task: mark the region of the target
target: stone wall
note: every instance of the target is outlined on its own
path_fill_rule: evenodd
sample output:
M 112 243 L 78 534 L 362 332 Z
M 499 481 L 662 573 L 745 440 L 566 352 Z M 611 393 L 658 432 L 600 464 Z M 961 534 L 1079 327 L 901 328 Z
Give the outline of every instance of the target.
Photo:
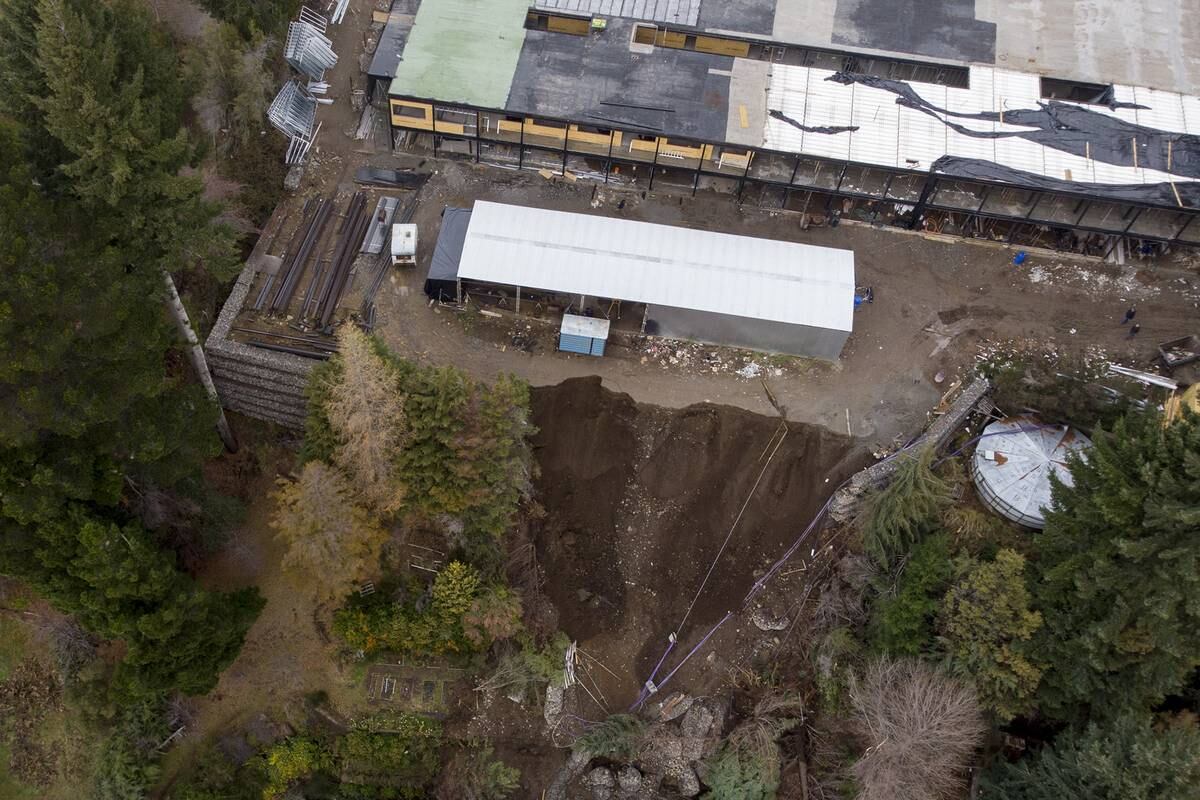
M 964 423 L 966 419 L 992 388 L 987 378 L 979 377 L 965 389 L 947 411 L 934 422 L 908 449 L 917 452 L 932 444 L 935 450 L 940 450 L 950 438 Z M 855 474 L 847 484 L 835 493 L 829 512 L 831 518 L 838 523 L 846 523 L 854 517 L 864 494 L 871 488 L 884 485 L 889 482 L 898 465 L 897 459 L 890 458 L 879 462 Z
M 295 429 L 303 429 L 306 404 L 304 393 L 310 372 L 317 362 L 311 359 L 243 344 L 230 339 L 231 330 L 247 299 L 257 271 L 248 264 L 242 272 L 205 344 L 205 350 L 222 405 L 228 410 Z

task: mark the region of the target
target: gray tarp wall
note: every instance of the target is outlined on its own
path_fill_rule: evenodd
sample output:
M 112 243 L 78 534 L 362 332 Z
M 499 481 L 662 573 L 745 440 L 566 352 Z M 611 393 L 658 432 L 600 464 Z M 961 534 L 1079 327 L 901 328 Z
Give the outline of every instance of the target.
M 446 301 L 455 301 L 458 271 L 472 210 L 446 206 L 443 211 L 441 224 L 437 241 L 423 289 L 427 295 Z
M 844 331 L 671 307 L 653 306 L 648 311 L 647 320 L 656 323 L 656 335 L 673 338 L 694 340 L 707 343 L 837 361 L 849 335 L 849 331 Z

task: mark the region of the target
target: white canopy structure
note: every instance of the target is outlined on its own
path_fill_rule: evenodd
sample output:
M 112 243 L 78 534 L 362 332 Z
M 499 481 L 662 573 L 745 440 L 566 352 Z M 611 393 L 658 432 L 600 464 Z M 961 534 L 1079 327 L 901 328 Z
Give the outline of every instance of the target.
M 994 422 L 986 428 L 977 445 L 972 463 L 975 484 L 983 502 L 1002 516 L 1029 528 L 1042 529 L 1045 525 L 1043 509 L 1051 504 L 1051 474 L 1067 486 L 1072 485 L 1072 477 L 1067 467 L 1068 457 L 1072 454 L 1084 455 L 1092 443 L 1086 436 L 1066 426 L 1048 426 L 1029 416 L 1017 416 Z
M 854 302 L 854 253 L 844 250 L 601 216 L 478 201 L 471 212 L 456 278 L 578 297 L 605 298 L 645 304 L 658 335 L 836 360 L 852 329 Z

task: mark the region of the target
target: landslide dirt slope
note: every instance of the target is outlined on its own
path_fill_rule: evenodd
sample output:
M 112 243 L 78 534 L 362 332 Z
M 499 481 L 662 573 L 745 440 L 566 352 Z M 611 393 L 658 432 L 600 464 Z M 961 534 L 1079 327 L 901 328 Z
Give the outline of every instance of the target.
M 548 578 L 547 590 L 560 613 L 561 627 L 617 675 L 592 670 L 613 711 L 628 705 L 660 656 L 669 633 L 675 629 L 761 472 L 762 477 L 723 555 L 679 636 L 689 646 L 729 610 L 736 610 L 753 581 L 784 552 L 839 483 L 871 460 L 852 440 L 818 426 L 790 423 L 730 407 L 701 404 L 674 411 L 638 403 L 601 387 L 599 378 L 581 378 L 533 390 L 533 416 L 539 431 L 533 442 L 541 470 L 536 489 L 547 514 L 535 531 L 537 547 Z M 695 659 L 677 676 L 678 688 L 704 681 L 702 659 Z M 724 631 L 711 645 L 731 647 L 739 642 Z

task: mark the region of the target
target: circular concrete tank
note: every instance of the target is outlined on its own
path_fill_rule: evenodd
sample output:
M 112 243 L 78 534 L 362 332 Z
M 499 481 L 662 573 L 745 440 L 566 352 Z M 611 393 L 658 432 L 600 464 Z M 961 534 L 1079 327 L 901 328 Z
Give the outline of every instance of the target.
M 1068 454 L 1083 454 L 1092 444 L 1086 436 L 1069 427 L 1047 425 L 1029 416 L 1017 416 L 995 422 L 986 427 L 977 445 L 972 461 L 974 482 L 982 501 L 999 514 L 1026 527 L 1042 529 L 1045 523 L 1042 509 L 1051 503 L 1050 475 L 1056 475 L 1065 485 L 1072 485 L 1072 479 L 1067 467 Z

